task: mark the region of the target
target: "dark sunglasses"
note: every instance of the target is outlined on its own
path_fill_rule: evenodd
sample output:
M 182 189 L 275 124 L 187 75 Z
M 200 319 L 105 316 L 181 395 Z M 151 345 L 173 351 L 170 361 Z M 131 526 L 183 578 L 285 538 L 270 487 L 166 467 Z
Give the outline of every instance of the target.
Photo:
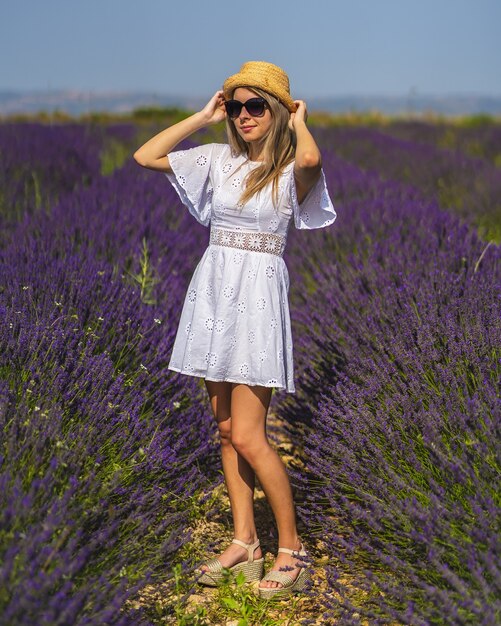
M 224 103 L 228 116 L 232 119 L 236 119 L 240 114 L 244 106 L 250 116 L 255 117 L 263 116 L 267 105 L 266 99 L 259 97 L 254 97 L 249 99 L 244 103 L 237 100 L 229 100 Z

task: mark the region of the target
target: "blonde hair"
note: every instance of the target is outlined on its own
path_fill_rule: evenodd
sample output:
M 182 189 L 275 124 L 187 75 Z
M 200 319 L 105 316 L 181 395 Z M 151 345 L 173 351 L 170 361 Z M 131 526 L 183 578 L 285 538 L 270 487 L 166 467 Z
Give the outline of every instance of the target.
M 283 170 L 295 157 L 295 136 L 288 126 L 290 117 L 288 109 L 274 96 L 259 88 L 248 87 L 254 92 L 265 99 L 269 107 L 272 119 L 272 125 L 264 140 L 263 152 L 264 158 L 262 164 L 251 170 L 244 180 L 244 190 L 240 198 L 240 203 L 244 204 L 271 182 L 272 186 L 272 201 L 275 207 L 278 203 L 278 186 L 279 178 Z M 248 155 L 248 144 L 239 135 L 232 120 L 226 117 L 226 128 L 229 145 L 234 155 Z

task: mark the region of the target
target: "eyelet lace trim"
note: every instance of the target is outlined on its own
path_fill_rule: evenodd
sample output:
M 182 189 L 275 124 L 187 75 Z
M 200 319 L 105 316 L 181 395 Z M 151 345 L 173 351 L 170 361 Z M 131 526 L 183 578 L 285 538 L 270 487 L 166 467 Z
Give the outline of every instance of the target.
M 211 227 L 210 238 L 210 244 L 266 253 L 274 254 L 278 256 L 282 256 L 285 248 L 286 239 L 282 236 L 274 233 L 234 231 L 213 227 Z

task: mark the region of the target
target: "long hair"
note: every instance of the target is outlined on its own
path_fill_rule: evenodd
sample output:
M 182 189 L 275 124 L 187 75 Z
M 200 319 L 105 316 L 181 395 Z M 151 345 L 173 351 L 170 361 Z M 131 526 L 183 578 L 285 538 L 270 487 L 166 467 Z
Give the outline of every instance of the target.
M 284 105 L 274 96 L 256 87 L 248 87 L 254 92 L 266 100 L 271 113 L 272 123 L 270 130 L 264 139 L 264 147 L 263 151 L 264 157 L 263 163 L 249 172 L 244 181 L 244 190 L 240 198 L 240 203 L 245 204 L 250 198 L 272 182 L 272 200 L 275 207 L 278 202 L 278 184 L 280 175 L 285 167 L 294 160 L 296 143 L 294 134 L 289 128 L 290 113 Z M 226 117 L 226 130 L 229 144 L 234 155 L 248 155 L 249 145 L 239 135 L 232 120 Z

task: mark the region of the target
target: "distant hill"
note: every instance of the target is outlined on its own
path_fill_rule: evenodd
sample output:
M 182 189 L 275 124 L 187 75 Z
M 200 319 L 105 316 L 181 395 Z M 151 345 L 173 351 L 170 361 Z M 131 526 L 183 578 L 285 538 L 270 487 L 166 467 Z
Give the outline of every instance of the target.
M 206 103 L 203 99 L 171 95 L 140 92 L 91 92 L 71 90 L 49 91 L 0 91 L 0 116 L 16 113 L 29 113 L 63 111 L 71 115 L 78 115 L 95 112 L 127 113 L 136 108 L 147 106 L 172 107 L 194 110 Z M 494 96 L 478 94 L 424 95 L 412 94 L 405 96 L 364 95 L 348 95 L 306 99 L 310 111 L 322 111 L 334 113 L 348 112 L 377 111 L 386 114 L 420 113 L 430 111 L 446 115 L 468 115 L 482 113 L 493 115 L 501 115 L 501 96 Z

